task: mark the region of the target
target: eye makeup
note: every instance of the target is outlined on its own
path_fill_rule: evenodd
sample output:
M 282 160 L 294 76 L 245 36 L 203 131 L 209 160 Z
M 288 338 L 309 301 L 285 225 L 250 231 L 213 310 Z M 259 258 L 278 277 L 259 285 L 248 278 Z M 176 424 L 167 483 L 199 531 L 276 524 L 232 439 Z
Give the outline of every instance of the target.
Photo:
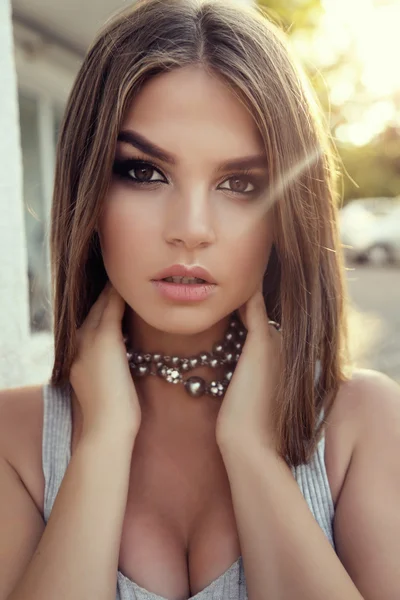
M 147 159 L 130 157 L 128 158 L 116 157 L 113 167 L 113 172 L 115 176 L 135 187 L 140 187 L 151 186 L 170 183 L 168 179 L 159 167 Z M 254 198 L 260 195 L 266 189 L 268 178 L 266 174 L 257 174 L 248 169 L 238 170 L 229 174 L 225 174 L 221 182 L 218 184 L 216 189 L 237 197 L 245 197 Z
M 161 182 L 164 183 L 168 183 L 168 181 L 159 168 L 148 160 L 128 158 L 116 158 L 113 167 L 113 173 L 120 178 L 136 185 L 147 185 Z

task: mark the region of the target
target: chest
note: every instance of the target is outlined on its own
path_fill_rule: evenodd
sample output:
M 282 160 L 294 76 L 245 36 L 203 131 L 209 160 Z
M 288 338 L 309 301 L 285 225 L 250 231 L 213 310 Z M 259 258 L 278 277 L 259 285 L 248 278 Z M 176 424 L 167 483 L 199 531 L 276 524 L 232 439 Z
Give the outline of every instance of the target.
M 204 589 L 230 567 L 241 553 L 239 544 L 228 479 L 221 456 L 208 430 L 198 432 L 198 437 L 207 442 L 196 445 L 197 425 L 186 438 L 163 440 L 159 431 L 139 441 L 134 450 L 129 484 L 129 492 L 120 546 L 119 569 L 130 579 L 142 587 L 167 599 L 189 598 Z M 23 411 L 23 417 L 15 420 L 19 425 L 11 439 L 18 441 L 10 449 L 10 460 L 17 470 L 42 514 L 43 512 L 44 482 L 42 464 L 42 430 L 43 412 L 41 406 L 34 419 L 28 411 Z M 334 504 L 339 496 L 351 454 L 352 442 L 345 420 L 335 413 L 329 418 L 326 429 L 326 442 L 325 461 Z M 72 449 L 76 448 L 78 428 L 74 428 Z
M 228 479 L 222 460 L 216 447 L 204 449 L 200 452 L 191 448 L 179 448 L 173 444 L 165 445 L 139 443 L 133 453 L 127 506 L 124 521 L 120 547 L 119 568 L 122 573 L 144 589 L 170 599 L 188 598 L 203 590 L 226 571 L 241 556 Z

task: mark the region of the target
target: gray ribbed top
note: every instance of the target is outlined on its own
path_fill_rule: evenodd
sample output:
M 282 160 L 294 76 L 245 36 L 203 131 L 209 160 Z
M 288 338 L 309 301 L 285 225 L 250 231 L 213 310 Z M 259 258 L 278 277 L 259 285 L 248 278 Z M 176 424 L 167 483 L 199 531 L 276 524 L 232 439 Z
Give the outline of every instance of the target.
M 44 421 L 42 447 L 43 469 L 45 480 L 44 503 L 44 517 L 46 524 L 71 457 L 71 440 L 72 426 L 70 394 L 70 386 L 62 388 L 45 385 L 43 393 L 44 399 Z M 309 464 L 292 469 L 293 474 L 312 513 L 331 544 L 334 546 L 333 535 L 333 523 L 334 509 L 324 461 L 325 439 L 322 435 L 315 454 Z M 247 600 L 246 585 L 242 559 L 240 557 L 229 569 L 203 590 L 188 600 Z M 142 588 L 118 571 L 117 579 L 116 600 L 168 600 Z

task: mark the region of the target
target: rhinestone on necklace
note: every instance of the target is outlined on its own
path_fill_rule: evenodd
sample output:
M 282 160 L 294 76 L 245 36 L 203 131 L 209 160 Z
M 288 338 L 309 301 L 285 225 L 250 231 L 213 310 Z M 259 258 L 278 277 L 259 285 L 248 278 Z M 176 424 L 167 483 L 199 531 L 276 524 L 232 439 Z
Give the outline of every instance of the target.
M 172 384 L 183 384 L 187 393 L 191 396 L 196 398 L 207 395 L 217 398 L 223 397 L 231 380 L 242 351 L 246 336 L 246 331 L 238 320 L 233 317 L 226 332 L 223 340 L 218 342 L 214 345 L 211 353 L 203 352 L 191 357 L 185 358 L 174 356 L 163 355 L 159 353 L 151 353 L 133 352 L 128 346 L 126 341 L 128 362 L 134 376 L 143 377 L 150 375 L 155 375 Z M 207 366 L 214 369 L 222 366 L 225 370 L 223 380 L 214 380 L 208 383 L 201 377 L 197 376 L 184 377 L 184 375 L 200 366 Z

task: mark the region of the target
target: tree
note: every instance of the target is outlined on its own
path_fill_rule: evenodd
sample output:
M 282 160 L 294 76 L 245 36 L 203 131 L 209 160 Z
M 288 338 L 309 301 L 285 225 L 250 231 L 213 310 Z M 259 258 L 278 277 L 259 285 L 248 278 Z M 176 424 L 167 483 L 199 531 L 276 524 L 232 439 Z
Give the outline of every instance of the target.
M 302 33 L 311 33 L 318 26 L 318 22 L 322 12 L 321 0 L 287 0 L 283 2 L 279 0 L 259 0 L 258 4 L 274 21 L 281 25 L 287 33 L 292 34 L 300 30 Z
M 355 60 L 348 60 L 353 54 L 350 39 L 348 48 L 336 56 L 333 64 L 321 66 L 317 64 L 314 56 L 310 62 L 300 55 L 304 68 L 324 110 L 331 128 L 331 133 L 343 162 L 343 181 L 344 203 L 355 197 L 379 197 L 400 195 L 400 128 L 392 125 L 362 147 L 341 142 L 337 138 L 338 128 L 351 124 L 355 114 L 360 115 L 373 105 L 374 100 L 369 97 L 362 80 L 360 66 Z M 317 33 L 323 11 L 321 0 L 259 0 L 258 3 L 262 10 L 289 35 L 292 41 L 292 45 L 296 50 L 296 41 L 303 47 L 313 43 L 313 36 Z M 352 82 L 353 90 L 351 98 L 345 102 L 335 104 L 331 99 L 330 92 L 337 83 L 346 80 Z M 400 115 L 400 92 L 393 99 Z

